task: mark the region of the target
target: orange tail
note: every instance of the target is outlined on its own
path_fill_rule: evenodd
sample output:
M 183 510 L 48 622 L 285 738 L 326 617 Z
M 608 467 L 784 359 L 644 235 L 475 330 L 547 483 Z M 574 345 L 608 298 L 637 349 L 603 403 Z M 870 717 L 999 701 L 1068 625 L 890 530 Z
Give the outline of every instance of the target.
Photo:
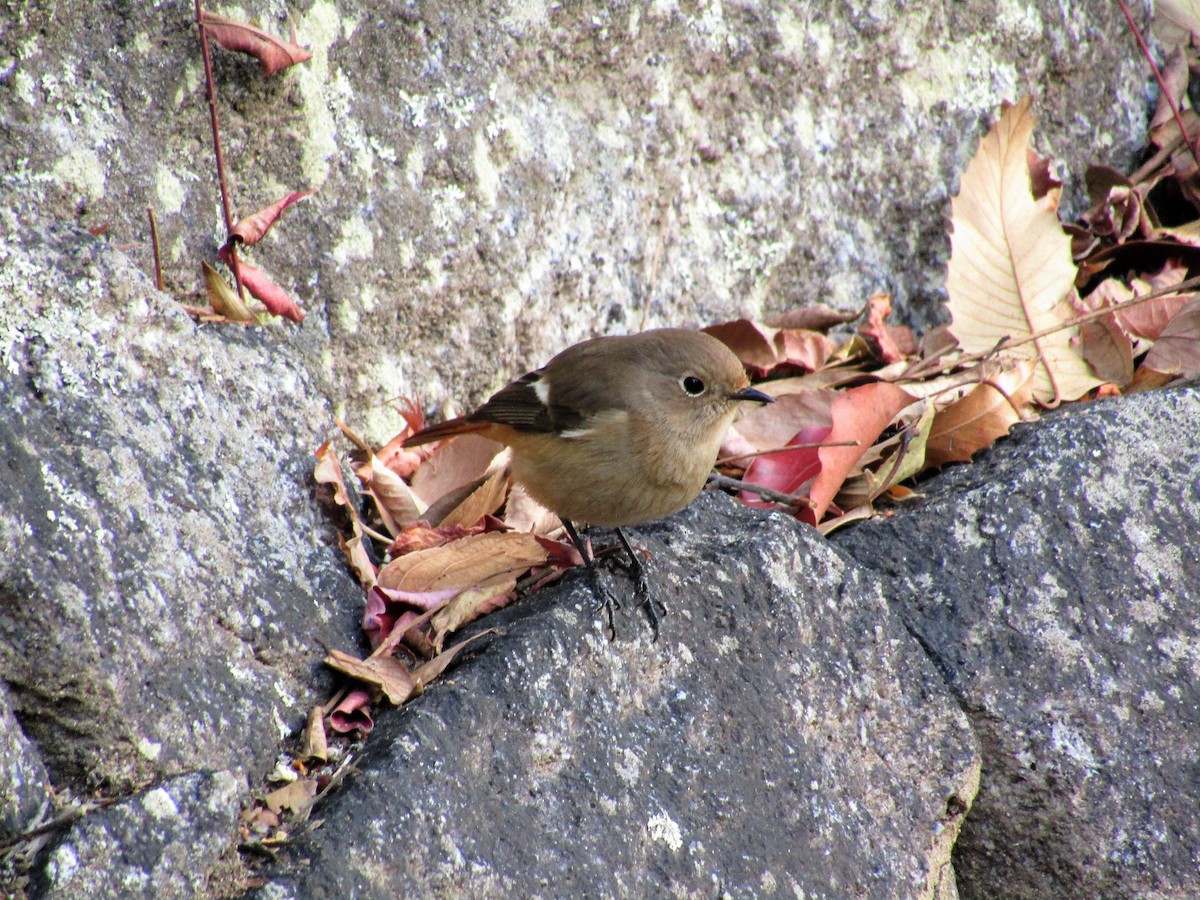
M 404 447 L 412 447 L 463 434 L 485 431 L 491 427 L 492 423 L 485 421 L 469 421 L 464 417 L 458 417 L 426 428 L 412 435 L 403 442 Z

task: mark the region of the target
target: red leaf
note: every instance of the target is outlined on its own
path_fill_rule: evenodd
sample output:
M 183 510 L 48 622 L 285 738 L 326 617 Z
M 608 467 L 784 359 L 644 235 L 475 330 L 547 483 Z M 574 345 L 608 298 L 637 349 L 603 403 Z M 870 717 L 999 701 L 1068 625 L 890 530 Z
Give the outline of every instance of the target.
M 271 314 L 283 316 L 300 323 L 306 315 L 283 290 L 261 270 L 239 258 L 238 271 L 242 283 L 250 293 L 264 305 Z M 232 269 L 230 248 L 227 244 L 218 253 L 219 258 Z
M 236 239 L 251 246 L 259 242 L 288 207 L 299 200 L 312 194 L 315 190 L 293 192 L 269 206 L 264 208 L 241 220 L 235 225 L 230 233 L 228 240 Z
M 807 447 L 756 457 L 746 471 L 744 480 L 750 483 L 771 488 L 785 494 L 791 494 L 799 490 L 819 474 L 821 467 L 819 448 Z M 789 441 L 787 446 L 823 442 L 832 431 L 831 427 L 818 425 L 804 427 Z M 753 491 L 742 491 L 738 498 L 748 505 L 765 507 L 774 506 L 772 502 L 764 502 Z
M 800 518 L 813 525 L 819 522 L 843 483 L 858 461 L 871 447 L 878 437 L 899 412 L 915 400 L 911 395 L 892 384 L 881 382 L 865 385 L 845 391 L 831 405 L 833 428 L 828 437 L 828 442 L 857 441 L 857 446 L 829 446 L 818 449 L 822 469 L 814 480 L 809 494 L 813 509 L 802 511 Z
M 201 15 L 201 24 L 219 45 L 228 50 L 250 54 L 259 60 L 263 68 L 264 75 L 269 77 L 279 71 L 312 58 L 311 53 L 293 43 L 284 41 L 246 24 L 204 11 Z

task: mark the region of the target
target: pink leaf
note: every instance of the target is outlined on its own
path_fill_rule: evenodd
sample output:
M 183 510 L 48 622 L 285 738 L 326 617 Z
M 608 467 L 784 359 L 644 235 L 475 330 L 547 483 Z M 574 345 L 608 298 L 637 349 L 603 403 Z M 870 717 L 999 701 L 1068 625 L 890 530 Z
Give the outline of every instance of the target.
M 240 220 L 233 228 L 229 236 L 229 240 L 236 239 L 251 246 L 259 242 L 288 207 L 299 200 L 312 194 L 315 190 L 290 193 L 276 202 Z
M 286 293 L 268 276 L 258 268 L 244 261 L 239 259 L 238 270 L 242 283 L 250 293 L 264 305 L 271 314 L 283 316 L 297 322 L 304 320 L 305 314 Z M 218 252 L 219 259 L 232 269 L 230 246 L 228 244 Z
M 201 24 L 219 45 L 228 50 L 250 54 L 259 60 L 263 68 L 264 75 L 269 77 L 279 71 L 312 58 L 311 53 L 293 43 L 282 40 L 243 23 L 204 11 L 201 15 Z
M 363 735 L 369 734 L 373 727 L 373 720 L 370 713 L 370 694 L 363 690 L 354 690 L 349 692 L 330 715 L 330 725 L 335 731 L 344 734 L 354 731 L 358 731 Z

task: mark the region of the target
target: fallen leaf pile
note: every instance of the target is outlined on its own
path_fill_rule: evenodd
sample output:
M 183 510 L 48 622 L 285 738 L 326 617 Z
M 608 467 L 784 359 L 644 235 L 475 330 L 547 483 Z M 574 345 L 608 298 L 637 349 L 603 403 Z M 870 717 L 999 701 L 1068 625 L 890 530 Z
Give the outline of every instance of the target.
M 1063 225 L 1057 211 L 1062 185 L 1030 147 L 1034 122 L 1029 99 L 1005 108 L 966 169 L 952 204 L 951 253 L 947 283 L 949 324 L 917 338 L 909 328 L 889 323 L 890 297 L 872 296 L 858 314 L 816 305 L 765 323 L 742 319 L 704 329 L 728 345 L 775 404 L 754 408 L 733 423 L 711 482 L 755 506 L 783 508 L 824 533 L 914 496 L 922 474 L 953 462 L 964 463 L 1024 421 L 1062 403 L 1133 392 L 1200 375 L 1200 302 L 1192 291 L 1200 281 L 1200 169 L 1187 146 L 1200 130 L 1200 119 L 1187 110 L 1185 139 L 1172 115 L 1156 118 L 1150 160 L 1130 177 L 1098 166 L 1086 173 L 1092 205 L 1076 222 Z M 315 478 L 344 510 L 349 526 L 341 545 L 366 594 L 363 625 L 373 651 L 365 660 L 334 649 L 325 662 L 346 676 L 348 686 L 313 716 L 305 746 L 326 750 L 326 730 L 362 738 L 371 730 L 373 703 L 400 704 L 417 695 L 470 641 L 446 649 L 447 638 L 462 626 L 582 563 L 554 516 L 508 482 L 506 448 L 475 435 L 407 450 L 402 441 L 425 425 L 421 408 L 406 401 L 404 430 L 382 448 L 373 449 L 339 422 L 355 449 L 353 491 L 330 441 L 318 449 Z M 281 808 L 307 809 L 323 783 L 306 774 L 303 788 L 288 784 L 247 812 L 244 830 L 279 821 Z M 1175 105 L 1185 96 L 1189 49 L 1171 71 Z M 369 498 L 370 514 L 361 513 L 355 492 Z M 318 757 L 303 757 L 292 768 L 301 771 Z

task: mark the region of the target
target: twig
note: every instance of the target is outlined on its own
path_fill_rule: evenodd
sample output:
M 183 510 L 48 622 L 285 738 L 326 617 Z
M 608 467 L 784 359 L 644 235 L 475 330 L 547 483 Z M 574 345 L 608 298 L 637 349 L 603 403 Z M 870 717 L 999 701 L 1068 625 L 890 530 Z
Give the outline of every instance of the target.
M 811 506 L 809 499 L 795 494 L 785 494 L 768 487 L 740 480 L 713 472 L 708 477 L 708 483 L 720 488 L 732 490 L 743 490 L 757 494 L 764 499 L 790 506 Z
M 1186 145 L 1194 159 L 1200 166 L 1200 156 L 1192 142 L 1188 137 L 1188 131 L 1182 117 L 1179 109 L 1167 86 L 1157 65 L 1154 61 L 1149 49 L 1129 9 L 1124 0 L 1115 0 L 1122 11 L 1143 55 L 1147 61 L 1154 77 L 1159 86 L 1163 96 L 1169 105 L 1176 122 L 1186 141 Z
M 988 350 L 969 353 L 946 361 L 943 365 L 929 371 L 944 372 L 967 363 L 977 362 L 990 357 L 999 352 L 1039 340 L 1048 335 L 1092 321 L 1154 299 L 1200 287 L 1200 275 L 1173 285 L 1100 309 L 1090 312 L 1019 338 L 1005 338 Z
M 233 218 L 223 158 L 214 78 L 206 28 L 203 21 L 203 12 L 201 0 L 194 0 L 195 11 L 206 81 L 206 91 L 213 137 L 216 166 L 227 238 L 233 231 Z M 245 299 L 236 244 L 231 244 L 229 256 L 238 296 Z
M 161 263 L 160 248 L 159 238 L 156 218 L 154 210 L 152 206 L 148 206 L 147 209 L 149 220 L 151 235 L 156 287 L 160 292 L 164 291 L 164 282 Z
M 12 848 L 42 835 L 50 833 L 75 822 L 95 811 L 106 808 L 116 803 L 121 798 L 108 798 L 86 802 L 79 806 L 67 810 L 50 820 L 44 823 L 18 835 L 10 837 L 0 842 L 0 852 L 6 851 Z

